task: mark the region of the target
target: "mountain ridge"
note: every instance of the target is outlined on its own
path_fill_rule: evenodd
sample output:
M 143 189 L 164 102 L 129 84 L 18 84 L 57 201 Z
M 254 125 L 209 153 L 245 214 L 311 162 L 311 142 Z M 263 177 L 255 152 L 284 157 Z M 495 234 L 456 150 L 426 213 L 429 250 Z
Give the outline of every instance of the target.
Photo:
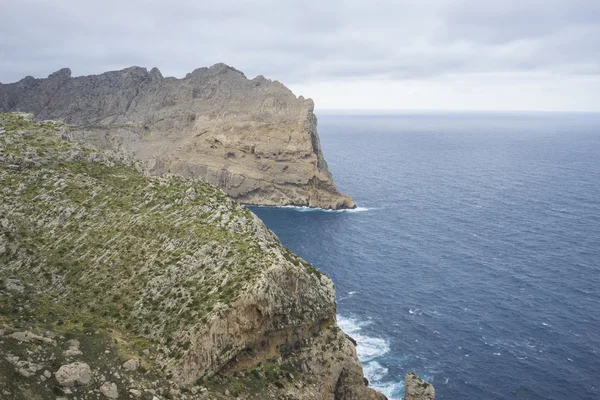
M 206 181 L 223 189 L 233 198 L 247 204 L 308 206 L 330 209 L 355 208 L 355 203 L 337 190 L 323 154 L 318 133 L 313 101 L 294 94 L 280 82 L 267 79 L 260 75 L 250 80 L 241 71 L 222 63 L 196 69 L 182 78 L 164 77 L 156 67 L 150 70 L 137 66 L 96 75 L 73 77 L 70 69 L 64 68 L 43 79 L 28 77 L 12 84 L 0 84 L 0 112 L 16 111 L 31 112 L 41 119 L 56 119 L 81 126 L 79 139 L 90 142 L 100 149 L 127 151 L 146 164 L 149 171 L 156 175 L 168 173 Z

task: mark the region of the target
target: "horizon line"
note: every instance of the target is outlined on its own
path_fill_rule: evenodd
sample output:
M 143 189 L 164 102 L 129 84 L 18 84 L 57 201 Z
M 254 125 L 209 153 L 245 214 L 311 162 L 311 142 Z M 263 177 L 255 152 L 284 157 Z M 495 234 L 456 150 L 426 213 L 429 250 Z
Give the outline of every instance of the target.
M 464 114 L 468 113 L 477 114 L 600 114 L 600 110 L 596 111 L 586 110 L 537 110 L 533 109 L 529 110 L 506 110 L 500 109 L 496 110 L 478 109 L 400 109 L 375 109 L 333 108 L 321 108 L 315 107 L 315 114 L 323 113 L 326 114 L 382 115 L 396 115 L 419 114 L 439 114 L 443 113 L 450 114 Z

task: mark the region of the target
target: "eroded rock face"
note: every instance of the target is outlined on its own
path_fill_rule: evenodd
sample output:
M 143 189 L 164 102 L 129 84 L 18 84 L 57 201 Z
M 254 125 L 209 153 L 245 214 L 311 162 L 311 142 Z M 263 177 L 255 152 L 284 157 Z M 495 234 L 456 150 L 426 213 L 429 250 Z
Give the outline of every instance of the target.
M 335 209 L 356 207 L 351 198 L 339 193 L 334 184 L 323 155 L 317 131 L 317 121 L 312 100 L 296 96 L 282 84 L 259 76 L 249 81 L 243 73 L 222 63 L 208 68 L 197 69 L 182 79 L 164 78 L 158 70 L 133 67 L 98 75 L 72 78 L 69 68 L 51 74 L 47 79 L 25 78 L 17 83 L 0 85 L 0 111 L 33 111 L 39 119 L 57 119 L 87 127 L 79 137 L 104 148 L 127 150 L 145 163 L 150 173 L 158 175 L 169 173 L 206 181 L 225 190 L 231 197 L 247 204 L 309 206 Z
M 435 391 L 433 386 L 419 377 L 413 372 L 409 372 L 405 377 L 405 396 L 404 400 L 434 400 L 435 396 Z

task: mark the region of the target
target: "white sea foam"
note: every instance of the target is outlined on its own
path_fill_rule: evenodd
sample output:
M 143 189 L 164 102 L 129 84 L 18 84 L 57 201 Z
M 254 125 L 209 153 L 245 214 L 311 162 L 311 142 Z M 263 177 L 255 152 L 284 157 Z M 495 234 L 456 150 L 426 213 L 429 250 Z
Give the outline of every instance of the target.
M 363 327 L 369 325 L 371 321 L 360 321 L 355 319 L 338 316 L 338 324 L 342 330 L 352 337 L 358 342 L 356 347 L 358 356 L 361 362 L 365 363 L 389 352 L 389 344 L 387 340 L 380 338 L 365 335 L 361 333 Z
M 277 208 L 292 209 L 299 212 L 317 212 L 340 213 L 350 213 L 365 212 L 373 209 L 374 208 L 359 207 L 352 209 L 341 209 L 337 210 L 318 208 L 303 206 L 295 206 L 291 205 L 279 206 L 250 205 L 249 205 L 246 206 L 262 208 Z
M 291 208 L 297 211 L 302 212 L 318 212 L 341 213 L 350 213 L 365 212 L 371 209 L 364 207 L 359 207 L 352 209 L 343 209 L 337 210 L 317 208 L 313 208 L 304 206 L 298 207 L 300 206 L 283 206 L 280 208 Z
M 346 296 L 341 296 L 339 299 L 338 297 L 338 302 L 352 297 L 358 292 L 354 291 L 349 291 Z
M 371 361 L 364 364 L 363 367 L 364 375 L 370 377 L 369 379 L 375 381 L 379 381 L 386 377 L 388 373 L 388 369 L 386 368 L 376 361 Z
M 401 396 L 397 394 L 404 392 L 404 381 L 398 382 L 379 382 L 369 385 L 374 389 L 382 393 L 390 400 L 401 400 Z
M 366 362 L 373 359 L 381 356 L 389 352 L 389 346 L 388 342 L 384 339 L 360 335 L 361 334 L 354 334 L 353 338 L 357 341 L 357 353 L 361 362 Z
M 363 365 L 364 376 L 369 380 L 370 386 L 384 394 L 390 400 L 399 400 L 404 385 L 403 380 L 389 380 L 388 369 L 379 363 L 376 359 L 383 356 L 390 351 L 389 342 L 385 339 L 366 335 L 362 333 L 363 328 L 371 324 L 371 321 L 361 321 L 353 318 L 349 318 L 338 315 L 337 320 L 341 329 L 357 341 L 357 352 L 359 359 Z

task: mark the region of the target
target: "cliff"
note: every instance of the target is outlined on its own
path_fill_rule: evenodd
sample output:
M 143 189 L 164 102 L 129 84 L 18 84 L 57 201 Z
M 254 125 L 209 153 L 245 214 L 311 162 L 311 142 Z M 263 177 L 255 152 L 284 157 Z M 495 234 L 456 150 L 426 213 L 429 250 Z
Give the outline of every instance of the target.
M 124 150 L 143 162 L 148 170 L 155 175 L 173 174 L 185 177 L 204 180 L 222 189 L 233 198 L 247 204 L 308 206 L 335 209 L 356 207 L 351 198 L 341 194 L 336 188 L 324 158 L 317 132 L 317 121 L 312 100 L 296 96 L 282 84 L 259 76 L 249 81 L 241 72 L 220 63 L 209 68 L 197 69 L 182 79 L 164 78 L 158 69 L 134 67 L 93 76 L 72 77 L 69 68 L 52 73 L 46 80 L 27 77 L 16 83 L 0 85 L 0 111 L 18 111 L 33 112 L 39 119 L 56 119 L 79 125 L 78 138 L 95 145 L 101 149 Z
M 386 398 L 366 386 L 353 343 L 337 326 L 334 286 L 329 278 L 286 249 L 253 213 L 207 183 L 172 175 L 157 177 L 146 174 L 143 163 L 135 161 L 128 152 L 101 151 L 72 139 L 81 134 L 79 128 L 54 121 L 35 122 L 29 114 L 0 114 L 0 377 L 1 396 L 16 400 L 69 398 L 88 399 L 247 399 L 380 400 Z

